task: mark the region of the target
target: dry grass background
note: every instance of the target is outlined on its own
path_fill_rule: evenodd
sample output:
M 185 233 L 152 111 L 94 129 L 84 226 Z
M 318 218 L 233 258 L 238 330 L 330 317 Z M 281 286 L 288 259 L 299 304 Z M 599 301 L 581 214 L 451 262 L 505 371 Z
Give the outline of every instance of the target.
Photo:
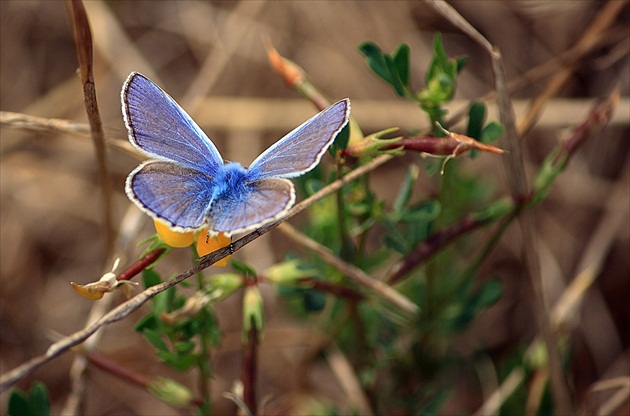
M 214 140 L 226 158 L 247 164 L 269 144 L 315 111 L 274 74 L 267 63 L 262 38 L 267 35 L 279 51 L 305 69 L 314 83 L 332 98 L 351 97 L 355 116 L 366 133 L 392 126 L 420 129 L 426 121 L 413 105 L 402 102 L 368 70 L 356 46 L 371 39 L 390 52 L 402 41 L 411 46 L 413 84 L 420 87 L 430 56 L 434 32 L 441 31 L 449 56 L 465 54 L 471 58 L 460 80 L 454 110 L 493 89 L 490 59 L 478 46 L 423 3 L 410 1 L 372 2 L 289 1 L 283 2 L 85 1 L 95 43 L 95 82 L 107 138 L 125 139 L 119 101 L 120 88 L 127 74 L 134 69 L 150 76 L 182 104 Z M 630 304 L 628 198 L 629 14 L 627 4 L 615 23 L 607 29 L 597 45 L 578 61 L 568 84 L 547 104 L 542 119 L 524 139 L 525 158 L 531 174 L 561 137 L 564 129 L 582 119 L 591 100 L 605 94 L 618 82 L 623 98 L 611 125 L 584 146 L 558 180 L 549 199 L 535 209 L 543 273 L 550 302 L 557 300 L 566 286 L 594 257 L 603 260 L 595 283 L 572 318 L 575 324 L 569 379 L 581 403 L 594 381 L 630 374 Z M 111 267 L 105 259 L 101 203 L 91 142 L 72 135 L 2 127 L 0 145 L 0 255 L 0 362 L 2 373 L 45 351 L 53 338 L 81 329 L 92 304 L 74 293 L 68 282 L 92 282 Z M 5 1 L 0 2 L 0 110 L 86 123 L 75 52 L 63 1 Z M 521 115 L 528 100 L 540 93 L 575 43 L 605 3 L 600 1 L 550 2 L 455 1 L 450 3 L 493 43 L 501 47 L 509 81 L 527 79 L 514 94 Z M 345 407 L 352 402 L 342 364 L 331 362 L 300 366 L 300 355 L 322 335 L 288 317 L 268 291 L 267 334 L 261 350 L 261 397 L 270 396 L 269 412 L 296 411 L 312 395 Z M 531 290 L 523 272 L 518 228 L 509 229 L 485 268 L 502 276 L 506 289 L 505 297 L 457 341 L 463 352 L 484 345 L 496 356 L 529 342 L 536 333 Z M 96 369 L 90 373 L 85 414 L 171 414 L 177 411 Z M 240 303 L 236 298 L 216 311 L 227 338 L 215 356 L 217 413 L 234 412 L 232 404 L 218 395 L 230 389 L 240 370 Z M 138 315 L 107 328 L 98 349 L 129 367 L 150 374 L 164 374 L 148 345 L 131 328 Z M 66 354 L 18 383 L 26 389 L 33 380 L 42 380 L 50 390 L 55 412 L 59 413 L 70 389 L 68 373 L 73 354 Z M 123 192 L 124 179 L 138 161 L 123 152 L 111 149 L 108 154 L 115 192 L 114 207 L 115 223 L 120 223 L 130 205 Z M 235 256 L 262 268 L 281 258 L 285 243 L 279 235 L 269 235 L 246 247 Z M 449 401 L 446 411 L 473 412 L 484 400 L 467 379 Z M 506 189 L 499 160 L 486 156 L 464 163 L 472 174 L 491 170 L 492 187 Z M 392 181 L 400 181 L 402 168 L 390 163 L 373 176 L 383 196 L 388 197 Z M 181 253 L 159 267 L 163 275 L 188 269 L 189 258 Z M 131 260 L 141 251 L 133 245 L 153 232 L 151 222 L 145 221 L 125 255 Z M 431 180 L 419 183 L 418 198 L 433 192 Z M 606 228 L 611 217 L 622 215 L 618 226 Z M 527 72 L 551 64 L 552 71 Z

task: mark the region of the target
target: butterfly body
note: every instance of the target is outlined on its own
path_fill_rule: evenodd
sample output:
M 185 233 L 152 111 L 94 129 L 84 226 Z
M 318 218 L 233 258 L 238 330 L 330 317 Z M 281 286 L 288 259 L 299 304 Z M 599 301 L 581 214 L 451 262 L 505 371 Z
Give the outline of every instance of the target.
M 210 232 L 232 234 L 252 230 L 283 216 L 295 202 L 294 185 L 287 179 L 304 174 L 315 167 L 336 136 L 348 122 L 350 103 L 348 99 L 339 101 L 308 120 L 267 149 L 246 168 L 237 162 L 225 162 L 212 142 L 190 117 L 170 96 L 142 74 L 134 72 L 126 80 L 121 93 L 123 115 L 131 143 L 152 160 L 143 163 L 131 172 L 126 181 L 126 192 L 131 201 L 150 216 L 177 231 L 192 231 L 207 227 Z
M 216 185 L 213 190 L 213 201 L 219 198 L 223 195 L 243 192 L 243 190 L 246 186 L 247 176 L 247 169 L 237 162 L 227 162 L 217 173 L 215 180 Z

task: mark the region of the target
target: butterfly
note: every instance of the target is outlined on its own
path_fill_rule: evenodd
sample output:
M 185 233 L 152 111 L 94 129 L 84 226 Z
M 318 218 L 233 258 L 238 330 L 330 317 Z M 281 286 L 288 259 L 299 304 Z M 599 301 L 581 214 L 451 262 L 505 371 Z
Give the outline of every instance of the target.
M 125 81 L 121 93 L 122 111 L 130 143 L 150 159 L 141 164 L 128 175 L 125 188 L 128 198 L 151 217 L 180 232 L 196 231 L 207 227 L 209 232 L 231 235 L 256 229 L 283 216 L 295 202 L 295 189 L 289 178 L 297 177 L 313 169 L 318 163 L 337 135 L 349 123 L 350 99 L 343 99 L 320 112 L 268 148 L 246 168 L 236 162 L 225 162 L 214 144 L 177 102 L 147 77 L 137 72 L 132 72 Z

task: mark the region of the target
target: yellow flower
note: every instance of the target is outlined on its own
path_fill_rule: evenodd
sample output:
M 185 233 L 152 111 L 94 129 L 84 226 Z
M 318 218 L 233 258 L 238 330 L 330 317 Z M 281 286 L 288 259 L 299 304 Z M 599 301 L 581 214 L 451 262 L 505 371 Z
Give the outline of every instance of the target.
M 159 221 L 154 220 L 154 224 L 157 232 L 162 241 L 168 245 L 172 247 L 180 248 L 190 246 L 194 241 L 194 232 L 177 232 L 172 230 L 166 225 Z
M 214 235 L 209 235 L 205 232 L 201 232 L 198 237 L 196 246 L 197 252 L 199 256 L 204 256 L 210 253 L 219 249 L 227 246 L 231 243 L 231 239 L 223 233 L 221 233 Z M 232 255 L 227 255 L 227 256 L 212 265 L 220 267 L 225 267 L 230 259 Z
M 164 243 L 172 247 L 179 248 L 190 246 L 195 240 L 195 232 L 179 232 L 172 230 L 166 225 L 159 221 L 155 220 L 154 225 L 159 236 Z M 197 252 L 200 257 L 227 246 L 231 243 L 231 239 L 223 233 L 212 235 L 208 235 L 207 230 L 203 230 L 198 233 L 196 247 Z M 229 255 L 213 264 L 214 266 L 225 267 L 232 255 Z

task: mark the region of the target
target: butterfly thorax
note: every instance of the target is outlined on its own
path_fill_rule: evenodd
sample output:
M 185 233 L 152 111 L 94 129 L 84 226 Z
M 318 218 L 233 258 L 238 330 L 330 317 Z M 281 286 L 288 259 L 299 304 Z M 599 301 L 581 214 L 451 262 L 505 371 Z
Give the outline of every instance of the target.
M 213 191 L 213 200 L 227 193 L 239 195 L 238 194 L 241 188 L 245 186 L 245 181 L 244 181 L 247 171 L 239 162 L 228 162 L 216 173 L 216 187 Z

